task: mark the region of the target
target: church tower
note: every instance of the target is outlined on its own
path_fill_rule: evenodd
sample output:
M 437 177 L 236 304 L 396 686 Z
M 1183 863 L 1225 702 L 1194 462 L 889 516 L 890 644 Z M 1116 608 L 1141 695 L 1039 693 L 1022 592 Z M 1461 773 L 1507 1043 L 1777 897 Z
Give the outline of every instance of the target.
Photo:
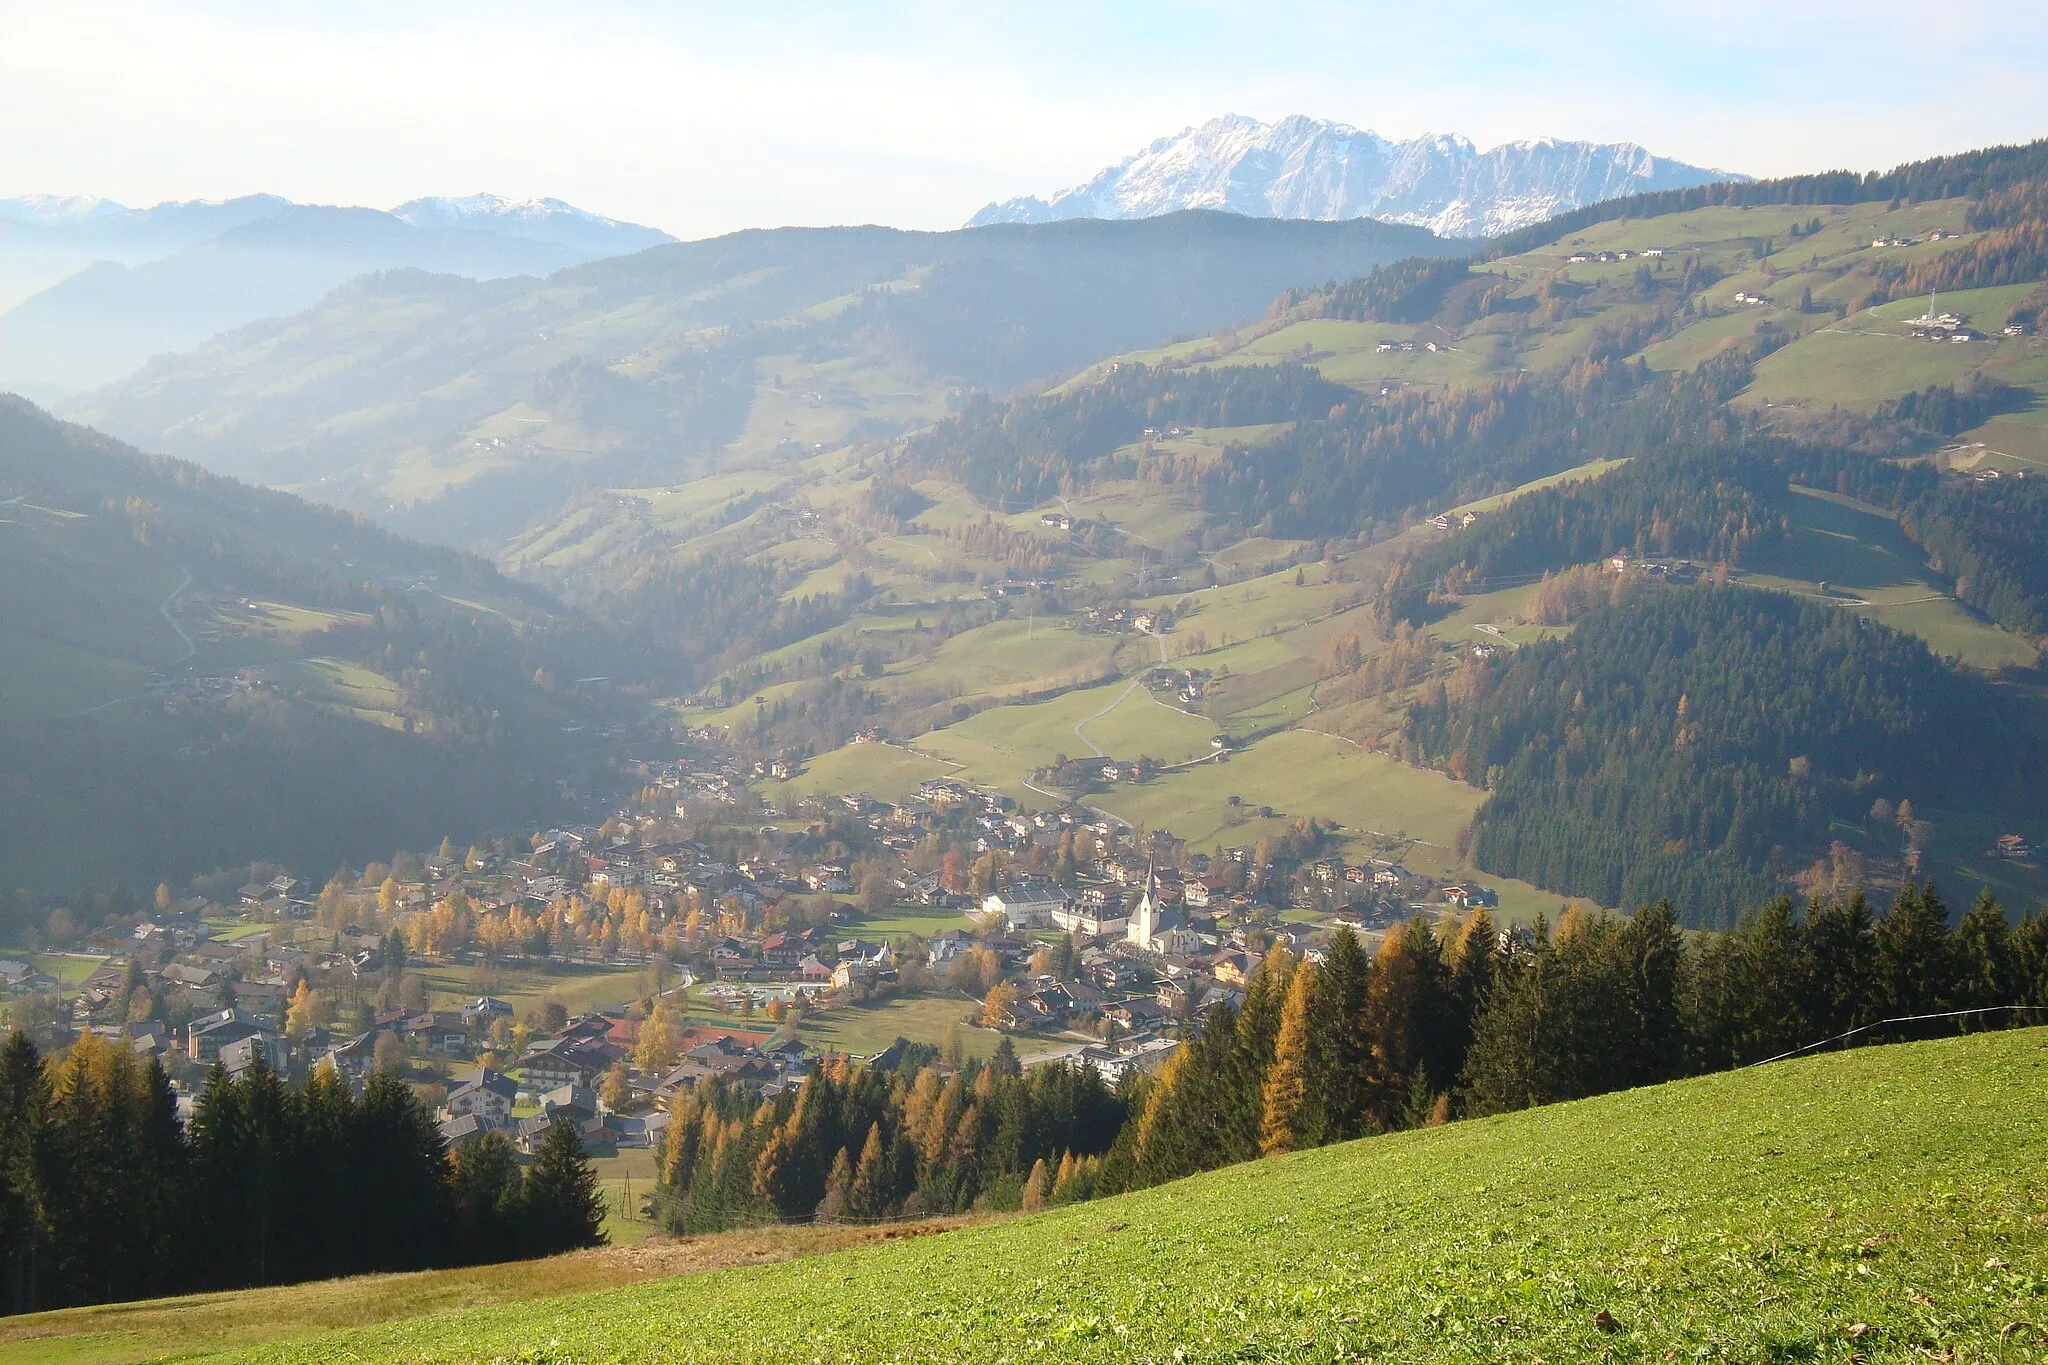
M 1127 926 L 1127 941 L 1144 951 L 1157 951 L 1155 940 L 1160 912 L 1156 868 L 1149 861 L 1146 882 L 1138 905 Z

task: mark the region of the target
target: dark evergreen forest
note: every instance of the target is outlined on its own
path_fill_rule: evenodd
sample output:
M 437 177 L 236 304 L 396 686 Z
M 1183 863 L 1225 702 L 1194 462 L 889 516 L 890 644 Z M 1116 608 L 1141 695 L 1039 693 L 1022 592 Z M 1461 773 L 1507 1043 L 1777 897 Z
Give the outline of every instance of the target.
M 525 1170 L 501 1133 L 483 1134 L 447 1152 L 429 1110 L 398 1075 L 372 1073 L 359 1096 L 326 1067 L 295 1091 L 259 1062 L 236 1079 L 216 1065 L 188 1127 L 178 1121 L 173 1092 L 161 1065 L 88 1033 L 52 1068 L 18 1031 L 0 1046 L 0 1298 L 10 1312 L 397 1270 L 415 1270 L 544 1255 L 601 1243 L 602 1199 L 572 1123 L 556 1122 Z
M 1667 898 L 1693 906 L 1714 926 L 1714 907 L 1760 902 L 1826 843 L 1834 820 L 1858 824 L 1878 798 L 1964 814 L 2024 808 L 2044 754 L 2015 700 L 1986 681 L 1948 668 L 1918 640 L 1829 605 L 1743 588 L 1667 588 L 1588 614 L 1567 638 L 1523 648 L 1503 659 L 1470 661 L 1455 678 L 1428 686 L 1409 714 L 1407 737 L 1419 755 L 1493 793 L 1473 823 L 1472 853 L 1483 868 L 1611 905 Z

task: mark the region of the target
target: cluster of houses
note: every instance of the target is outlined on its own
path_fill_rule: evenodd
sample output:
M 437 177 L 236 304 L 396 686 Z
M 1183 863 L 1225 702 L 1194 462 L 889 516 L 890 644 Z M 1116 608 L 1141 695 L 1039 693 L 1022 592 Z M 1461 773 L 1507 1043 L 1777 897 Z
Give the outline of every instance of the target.
M 1447 345 L 1432 341 L 1418 342 L 1412 339 L 1382 339 L 1376 345 L 1376 354 L 1411 353 L 1420 350 L 1431 353 L 1449 349 Z
M 1652 258 L 1661 257 L 1665 251 L 1661 248 L 1649 248 L 1638 253 L 1625 249 L 1609 251 L 1605 250 L 1594 252 L 1575 252 L 1566 257 L 1567 262 L 1572 264 L 1589 263 L 1613 263 L 1630 261 L 1638 254 Z
M 1074 936 L 1080 947 L 1070 979 L 1026 973 L 995 1023 L 1020 1032 L 1074 1027 L 1079 1020 L 1103 1038 L 1073 1055 L 1114 1082 L 1136 1070 L 1154 1070 L 1177 1043 L 1174 1037 L 1221 1005 L 1240 1007 L 1265 951 L 1278 944 L 1309 961 L 1319 960 L 1325 951 L 1318 928 L 1265 917 L 1243 892 L 1226 894 L 1215 876 L 1187 876 L 1120 855 L 1102 864 L 1103 883 L 1073 891 L 1040 879 L 1021 879 L 984 898 L 981 908 L 997 949 L 1031 947 L 1033 933 L 1053 929 Z M 1310 865 L 1308 880 L 1334 886 L 1375 887 L 1389 899 L 1359 898 L 1334 915 L 1334 923 L 1363 931 L 1383 931 L 1420 907 L 1399 897 L 1420 882 L 1397 865 L 1383 861 L 1354 865 L 1333 859 Z M 1494 893 L 1467 882 L 1440 888 L 1442 904 L 1461 907 L 1492 905 Z M 1136 884 L 1127 888 L 1118 880 L 1136 870 Z
M 1663 579 L 1676 584 L 1690 584 L 1700 580 L 1700 567 L 1688 559 L 1654 558 L 1638 557 L 1623 549 L 1610 556 L 1603 565 L 1604 570 L 1615 574 L 1639 574 Z
M 657 1146 L 668 1120 L 670 1098 L 713 1079 L 746 1086 L 769 1098 L 803 1082 L 816 1060 L 808 1046 L 796 1038 L 694 1025 L 683 1028 L 677 1061 L 656 1073 L 630 1063 L 638 1025 L 622 1011 L 606 1010 L 574 1018 L 556 1035 L 534 1042 L 503 1071 L 482 1067 L 449 1092 L 439 1115 L 441 1135 L 452 1145 L 482 1132 L 499 1131 L 521 1152 L 535 1153 L 554 1123 L 574 1123 L 587 1151 Z M 607 1101 L 603 1083 L 610 1072 L 623 1067 L 625 1093 Z
M 1145 686 L 1154 693 L 1171 693 L 1184 704 L 1194 704 L 1205 698 L 1210 677 L 1209 670 L 1196 668 L 1159 666 L 1149 670 L 1144 676 Z
M 1162 628 L 1163 622 L 1159 615 L 1149 610 L 1122 605 L 1103 605 L 1089 608 L 1082 629 L 1114 633 L 1131 632 L 1154 634 Z
M 160 673 L 151 675 L 145 686 L 145 693 L 160 704 L 165 713 L 175 715 L 202 708 L 222 706 L 241 693 L 257 691 L 270 685 L 260 670 L 251 668 L 224 675 L 173 677 Z M 221 632 L 210 630 L 198 632 L 202 638 L 217 638 Z
M 1967 317 L 1950 311 L 1935 312 L 1931 303 L 1929 309 L 1920 316 L 1907 321 L 1908 335 L 1914 339 L 1938 342 L 1964 343 L 1983 339 L 1981 334 L 1969 326 Z

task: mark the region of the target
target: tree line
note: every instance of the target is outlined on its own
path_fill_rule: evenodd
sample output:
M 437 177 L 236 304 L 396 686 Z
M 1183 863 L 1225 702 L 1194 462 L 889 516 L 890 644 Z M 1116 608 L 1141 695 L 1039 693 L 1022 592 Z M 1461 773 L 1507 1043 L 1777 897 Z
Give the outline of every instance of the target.
M 427 1108 L 395 1074 L 373 1072 L 359 1097 L 327 1066 L 295 1090 L 259 1062 L 235 1078 L 216 1065 L 185 1126 L 163 1067 L 99 1036 L 85 1034 L 56 1065 L 47 1065 L 27 1036 L 16 1031 L 0 1048 L 0 1300 L 13 1312 L 384 1271 L 427 1269 L 544 1255 L 602 1242 L 602 1197 L 573 1125 L 555 1122 L 527 1169 L 501 1134 L 488 1132 L 448 1151 Z
M 663 1155 L 658 1204 L 663 1222 L 674 1233 L 694 1233 L 775 1221 L 852 1220 L 958 1212 L 978 1207 L 1031 1208 L 1082 1197 L 1094 1189 L 1096 1169 L 1128 1119 L 1128 1104 L 1089 1069 L 1056 1065 L 1023 1072 L 1006 1038 L 993 1059 L 942 1065 L 937 1049 L 897 1044 L 903 1058 L 892 1066 L 856 1066 L 843 1057 L 828 1058 L 797 1090 L 763 1102 L 748 1089 L 712 1081 L 674 1100 Z
M 914 1065 L 860 1067 L 836 1058 L 791 1094 L 766 1102 L 715 1085 L 679 1098 L 664 1152 L 661 1199 L 670 1228 L 688 1232 L 775 1221 L 880 1219 L 979 1208 L 1030 1210 L 1148 1187 L 1226 1165 L 1369 1135 L 1531 1107 L 1753 1063 L 1892 1017 L 2010 1005 L 2048 1007 L 2048 916 L 2031 915 L 2014 928 L 1987 893 L 1954 927 L 1935 887 L 1908 882 L 1881 918 L 1863 893 L 1799 909 L 1782 897 L 1738 919 L 1730 932 L 1688 936 L 1668 901 L 1621 919 L 1567 910 L 1558 921 L 1505 932 L 1484 909 L 1438 928 L 1420 917 L 1390 932 L 1370 955 L 1350 930 L 1340 930 L 1317 961 L 1273 949 L 1253 973 L 1241 1006 L 1215 1005 L 1155 1077 L 1131 1079 L 1111 1093 L 1087 1070 L 1057 1062 L 1021 1075 L 1007 1052 L 989 1064 L 939 1065 L 926 1048 Z M 2039 1015 L 1979 1018 L 1980 1027 Z
M 1903 164 L 1887 172 L 1832 171 L 1751 182 L 1725 182 L 1683 189 L 1648 192 L 1589 205 L 1492 240 L 1486 254 L 1492 259 L 1521 254 L 1604 222 L 1633 218 L 1651 218 L 1718 206 L 1823 205 L 1897 201 L 1902 203 L 1962 197 L 1987 198 L 2020 182 L 2048 175 L 2048 138 L 2030 143 L 1981 149 Z

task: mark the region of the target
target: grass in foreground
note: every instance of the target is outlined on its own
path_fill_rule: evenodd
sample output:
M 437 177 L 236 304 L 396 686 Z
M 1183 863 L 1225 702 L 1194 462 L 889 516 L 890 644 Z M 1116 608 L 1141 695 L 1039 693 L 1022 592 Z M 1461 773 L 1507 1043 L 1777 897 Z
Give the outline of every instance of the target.
M 1358 1143 L 1228 1170 L 1132 1196 L 881 1248 L 575 1296 L 472 1309 L 266 1346 L 242 1358 L 274 1360 L 1104 1360 L 2039 1360 L 2048 1322 L 2048 1157 L 2038 1140 L 2048 1107 L 2048 1031 L 2032 1030 L 1822 1057 Z
M 954 1218 L 906 1229 L 778 1227 L 675 1240 L 659 1238 L 537 1260 L 455 1270 L 366 1276 L 302 1285 L 65 1310 L 0 1320 L 0 1362 L 81 1363 L 119 1365 L 252 1347 L 318 1331 L 414 1317 L 460 1307 L 494 1307 L 547 1295 L 559 1296 L 733 1266 L 756 1265 L 958 1227 L 968 1220 Z

